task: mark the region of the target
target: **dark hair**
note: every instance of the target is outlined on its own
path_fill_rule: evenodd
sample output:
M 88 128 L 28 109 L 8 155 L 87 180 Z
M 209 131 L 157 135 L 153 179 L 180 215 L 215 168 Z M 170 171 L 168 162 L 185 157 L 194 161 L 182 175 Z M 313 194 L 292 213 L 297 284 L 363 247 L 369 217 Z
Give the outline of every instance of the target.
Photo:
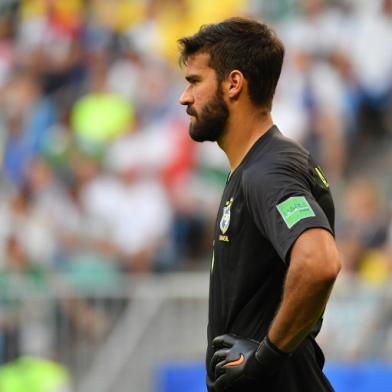
M 284 46 L 273 30 L 268 25 L 246 18 L 235 17 L 216 24 L 203 25 L 195 35 L 179 39 L 180 53 L 180 63 L 185 65 L 191 55 L 198 53 L 208 53 L 210 57 L 209 66 L 215 70 L 217 74 L 218 81 L 222 82 L 232 70 L 237 69 L 241 71 L 248 82 L 248 88 L 251 101 L 258 105 L 264 105 L 271 108 L 275 90 L 281 71 L 284 55 Z

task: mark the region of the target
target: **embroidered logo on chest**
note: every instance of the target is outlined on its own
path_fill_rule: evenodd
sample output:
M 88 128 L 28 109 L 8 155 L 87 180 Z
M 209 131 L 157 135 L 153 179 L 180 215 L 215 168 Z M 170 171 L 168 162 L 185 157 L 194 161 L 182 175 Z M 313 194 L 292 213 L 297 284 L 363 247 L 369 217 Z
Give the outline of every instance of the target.
M 227 236 L 225 234 L 229 228 L 231 215 L 231 206 L 233 202 L 233 198 L 232 198 L 228 201 L 226 201 L 226 205 L 223 209 L 223 212 L 222 217 L 220 223 L 220 228 L 222 235 L 219 236 L 219 240 L 224 241 L 228 242 L 229 240 Z

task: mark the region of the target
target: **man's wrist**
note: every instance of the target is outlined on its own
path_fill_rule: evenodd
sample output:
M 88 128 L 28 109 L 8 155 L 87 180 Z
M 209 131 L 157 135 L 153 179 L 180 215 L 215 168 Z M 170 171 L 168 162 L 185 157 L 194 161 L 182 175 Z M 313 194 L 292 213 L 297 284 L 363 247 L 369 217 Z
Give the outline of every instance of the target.
M 283 357 L 290 357 L 292 354 L 292 352 L 287 352 L 283 351 L 276 346 L 269 338 L 267 334 L 264 339 L 264 340 L 268 347 L 274 351 L 276 353 Z
M 258 348 L 255 353 L 255 356 L 258 362 L 265 367 L 273 370 L 279 368 L 283 362 L 285 362 L 293 353 L 287 353 L 282 351 L 273 344 L 267 335 L 260 344 Z

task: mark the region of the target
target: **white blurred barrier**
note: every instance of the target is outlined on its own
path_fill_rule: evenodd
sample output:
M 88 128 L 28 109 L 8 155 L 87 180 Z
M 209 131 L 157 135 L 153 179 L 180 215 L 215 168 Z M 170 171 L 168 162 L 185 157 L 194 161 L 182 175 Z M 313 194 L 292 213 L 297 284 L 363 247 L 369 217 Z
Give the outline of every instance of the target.
M 109 339 L 103 346 L 99 355 L 80 386 L 78 392 L 95 392 L 152 391 L 155 383 L 154 375 L 157 368 L 163 363 L 174 360 L 203 360 L 206 343 L 208 275 L 204 274 L 193 274 L 180 274 L 157 277 L 149 277 L 138 281 L 131 304 Z
M 96 287 L 92 290 L 74 291 L 61 276 L 52 276 L 45 290 L 38 290 L 20 281 L 9 286 L 13 288 L 0 298 L 0 332 L 4 335 L 13 329 L 15 350 L 23 354 L 27 352 L 49 356 L 68 366 L 74 377 L 75 391 L 80 392 L 148 392 L 154 390 L 156 369 L 163 363 L 172 361 L 193 360 L 203 361 L 206 344 L 208 273 L 181 273 L 156 276 L 141 276 L 124 280 L 114 287 Z M 330 361 L 348 361 L 377 358 L 383 360 L 392 360 L 392 287 L 386 286 L 377 288 L 364 286 L 356 280 L 342 277 L 337 283 L 326 312 L 324 326 L 318 339 Z M 2 357 L 10 348 L 3 345 Z

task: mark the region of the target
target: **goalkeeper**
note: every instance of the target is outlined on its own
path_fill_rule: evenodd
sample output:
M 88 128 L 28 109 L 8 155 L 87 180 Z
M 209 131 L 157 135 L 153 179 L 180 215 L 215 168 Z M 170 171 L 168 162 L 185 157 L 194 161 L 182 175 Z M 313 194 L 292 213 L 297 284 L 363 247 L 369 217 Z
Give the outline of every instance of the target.
M 213 392 L 259 392 L 263 391 L 296 392 L 313 392 L 334 391 L 322 370 L 325 357 L 315 340 L 321 326 L 323 313 L 335 280 L 340 269 L 340 261 L 334 238 L 334 207 L 328 182 L 321 169 L 303 147 L 283 135 L 271 118 L 272 99 L 280 75 L 284 54 L 283 44 L 268 26 L 250 19 L 232 18 L 219 23 L 204 26 L 194 35 L 179 40 L 187 84 L 180 98 L 190 118 L 189 132 L 192 139 L 199 142 L 216 141 L 228 157 L 230 169 L 216 221 L 210 279 L 208 342 L 206 361 L 208 391 Z

